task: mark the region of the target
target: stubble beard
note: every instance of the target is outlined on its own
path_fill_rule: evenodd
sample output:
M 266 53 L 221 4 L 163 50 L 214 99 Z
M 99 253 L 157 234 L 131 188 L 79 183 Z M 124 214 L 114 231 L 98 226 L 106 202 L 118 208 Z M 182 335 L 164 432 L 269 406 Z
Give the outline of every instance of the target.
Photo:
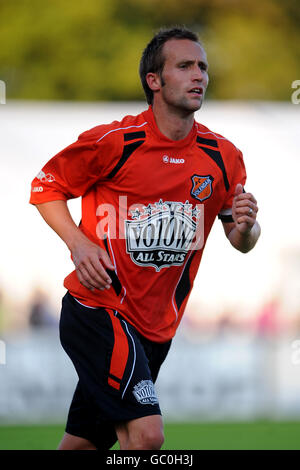
M 161 82 L 163 89 L 163 94 L 164 100 L 170 110 L 185 117 L 191 114 L 193 114 L 201 108 L 204 97 L 204 93 L 201 97 L 200 101 L 197 103 L 191 103 L 191 100 L 184 96 L 178 98 L 173 93 L 169 97 L 164 88 L 166 84 L 165 80 L 161 76 Z
M 165 101 L 169 108 L 173 110 L 177 114 L 181 115 L 184 117 L 186 117 L 193 114 L 201 108 L 203 102 L 203 98 L 199 101 L 193 103 L 185 97 L 182 97 L 178 99 L 168 99 L 168 97 L 165 97 Z
M 192 114 L 192 115 L 201 108 L 204 98 L 204 92 L 198 104 L 192 104 L 188 98 L 184 96 L 177 98 L 175 94 L 168 95 L 165 91 L 166 82 L 162 74 L 160 76 L 161 80 L 162 90 L 164 100 L 170 110 L 184 117 L 187 117 Z

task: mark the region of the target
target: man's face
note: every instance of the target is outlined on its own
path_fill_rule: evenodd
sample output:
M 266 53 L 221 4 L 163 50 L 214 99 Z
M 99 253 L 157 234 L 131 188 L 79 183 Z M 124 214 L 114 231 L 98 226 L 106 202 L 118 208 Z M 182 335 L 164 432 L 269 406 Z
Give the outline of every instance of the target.
M 164 54 L 165 61 L 162 73 L 160 77 L 160 86 L 157 95 L 170 107 L 186 114 L 192 113 L 200 109 L 208 83 L 208 65 L 205 51 L 199 43 L 186 39 L 171 39 L 164 44 L 162 53 Z

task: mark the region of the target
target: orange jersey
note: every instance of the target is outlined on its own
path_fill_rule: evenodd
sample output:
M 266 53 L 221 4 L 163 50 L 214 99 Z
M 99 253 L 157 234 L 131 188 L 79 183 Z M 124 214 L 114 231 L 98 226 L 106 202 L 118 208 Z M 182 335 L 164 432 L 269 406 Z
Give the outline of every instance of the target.
M 81 302 L 90 306 L 101 306 L 118 310 L 144 337 L 157 342 L 164 342 L 173 337 L 180 322 L 194 282 L 206 240 L 216 216 L 230 217 L 236 183 L 245 184 L 246 174 L 241 152 L 228 140 L 196 122 L 187 137 L 178 141 L 170 140 L 158 130 L 151 106 L 145 111 L 137 116 L 126 116 L 122 121 L 96 127 L 81 134 L 77 141 L 60 152 L 49 161 L 33 181 L 30 200 L 31 204 L 82 197 L 82 217 L 80 228 L 89 239 L 106 250 L 115 268 L 110 289 L 90 291 L 79 282 L 75 270 L 66 277 L 63 285 Z

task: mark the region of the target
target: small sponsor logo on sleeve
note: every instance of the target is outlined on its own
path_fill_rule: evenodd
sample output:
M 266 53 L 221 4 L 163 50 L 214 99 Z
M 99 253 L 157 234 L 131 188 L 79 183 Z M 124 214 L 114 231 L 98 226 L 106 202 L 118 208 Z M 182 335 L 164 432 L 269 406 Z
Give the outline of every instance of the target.
M 45 174 L 45 172 L 41 171 L 40 171 L 36 177 L 38 179 L 42 182 L 48 182 L 50 183 L 55 181 L 55 177 L 51 174 L 49 173 Z

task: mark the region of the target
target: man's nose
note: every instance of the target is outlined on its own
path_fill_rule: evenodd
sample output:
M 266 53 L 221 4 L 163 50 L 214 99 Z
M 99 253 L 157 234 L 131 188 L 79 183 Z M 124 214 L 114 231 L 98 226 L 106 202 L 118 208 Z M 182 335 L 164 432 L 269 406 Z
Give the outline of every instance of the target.
M 197 66 L 196 65 L 193 69 L 193 73 L 192 76 L 193 80 L 196 80 L 202 82 L 204 77 L 204 74 L 202 70 Z

